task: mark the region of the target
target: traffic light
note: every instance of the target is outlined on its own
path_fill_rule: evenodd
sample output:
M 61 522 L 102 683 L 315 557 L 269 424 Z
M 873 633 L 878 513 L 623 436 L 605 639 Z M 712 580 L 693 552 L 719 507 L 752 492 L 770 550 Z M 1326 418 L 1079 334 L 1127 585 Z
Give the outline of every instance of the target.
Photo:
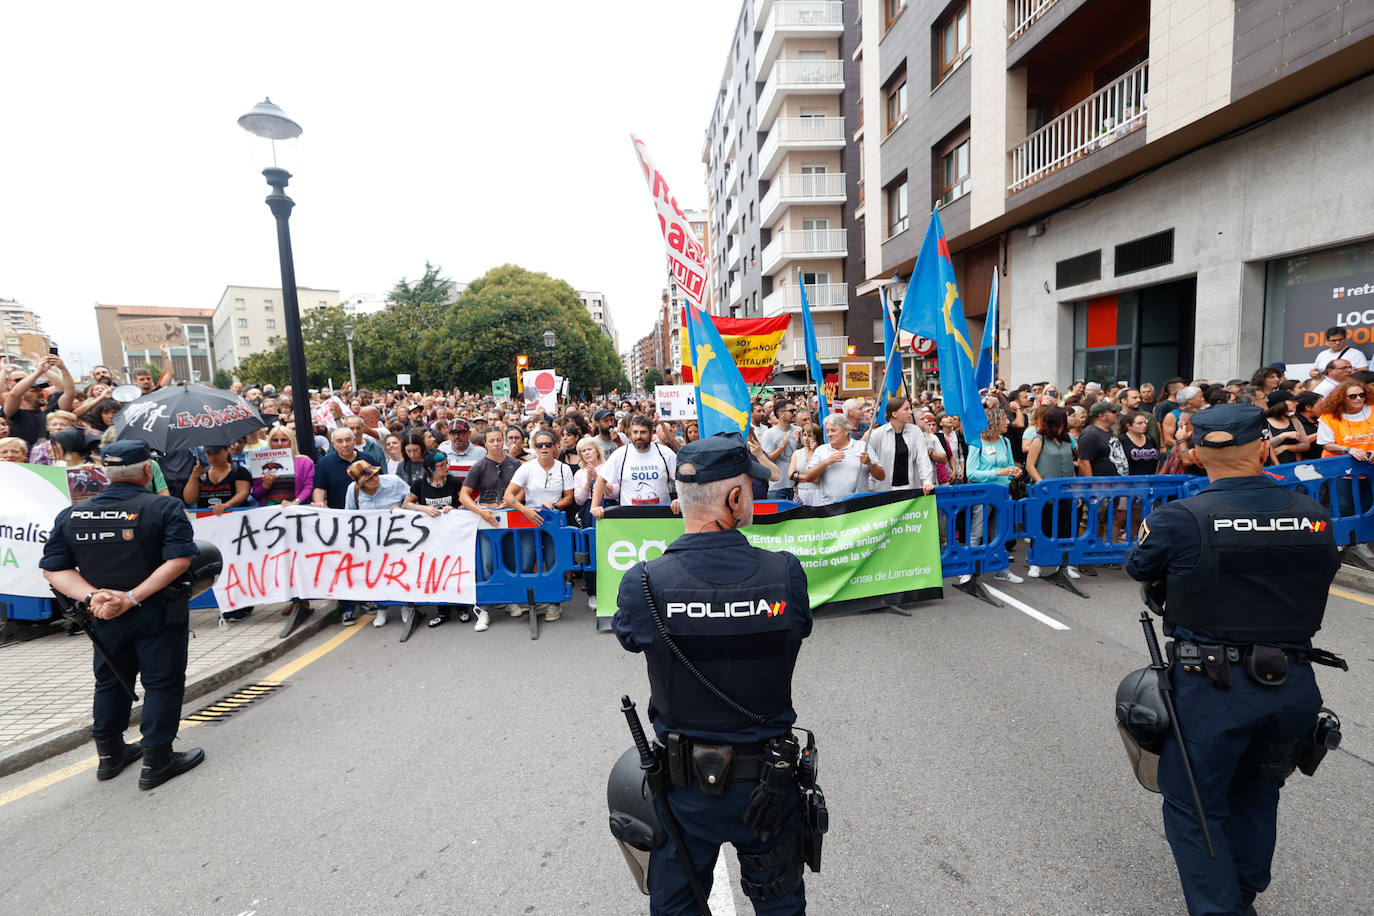
M 516 356 L 517 372 L 517 392 L 523 394 L 523 376 L 529 364 L 528 356 L 522 354 Z
M 852 357 L 856 355 L 857 350 L 856 346 L 851 344 L 846 346 L 846 356 Z

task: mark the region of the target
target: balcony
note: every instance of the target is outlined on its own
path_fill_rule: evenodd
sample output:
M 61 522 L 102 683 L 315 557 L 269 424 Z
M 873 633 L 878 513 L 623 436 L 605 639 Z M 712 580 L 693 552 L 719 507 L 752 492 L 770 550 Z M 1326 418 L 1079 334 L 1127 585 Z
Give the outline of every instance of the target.
M 763 23 L 755 55 L 759 72 L 763 72 L 776 61 L 785 39 L 840 36 L 844 29 L 842 0 L 780 0 L 772 4 Z
M 1142 63 L 1036 131 L 1009 151 L 1011 182 L 1007 188 L 1008 194 L 1014 193 L 1108 145 L 1115 140 L 1145 126 L 1148 64 Z
M 845 172 L 831 173 L 782 174 L 775 177 L 761 203 L 762 226 L 771 226 L 775 218 L 788 206 L 796 204 L 844 204 L 846 199 Z
M 813 150 L 842 149 L 845 145 L 844 118 L 836 116 L 819 117 L 779 118 L 774 124 L 761 147 L 759 176 L 770 180 L 780 165 L 785 153 L 796 150 Z
M 848 305 L 847 297 L 848 287 L 844 283 L 811 284 L 807 288 L 808 303 L 813 311 L 845 310 Z M 784 313 L 797 311 L 801 309 L 800 287 L 794 283 L 778 287 L 762 301 L 761 307 L 764 317 L 774 317 Z
M 733 308 L 741 304 L 742 296 L 742 282 L 737 281 L 730 284 L 727 299 L 727 307 Z
M 763 252 L 762 274 L 774 274 L 779 267 L 791 261 L 810 259 L 834 259 L 847 257 L 845 229 L 807 229 L 803 230 L 786 230 L 774 233 L 773 239 Z
M 813 95 L 839 94 L 844 91 L 843 61 L 836 59 L 804 60 L 789 60 L 777 60 L 773 66 L 759 98 L 758 113 L 760 126 L 771 123 L 786 96 L 794 94 Z
M 1008 30 L 1008 44 L 1012 43 L 1019 37 L 1045 13 L 1058 0 L 1011 0 L 1009 9 Z
M 738 225 L 740 216 L 738 202 L 738 198 L 731 198 L 728 204 L 727 208 L 726 229 L 727 233 L 734 233 Z
M 740 185 L 740 177 L 743 170 L 740 166 L 733 155 L 727 165 L 728 174 L 727 176 L 725 193 L 727 197 L 732 197 L 738 192 Z
M 733 269 L 738 266 L 741 255 L 741 244 L 738 236 L 731 236 L 729 242 L 727 250 L 727 269 Z
M 848 340 L 847 336 L 836 337 L 817 337 L 818 356 L 821 362 L 826 363 L 835 362 L 846 355 Z M 804 340 L 798 339 L 793 341 L 791 365 L 805 365 L 807 357 Z

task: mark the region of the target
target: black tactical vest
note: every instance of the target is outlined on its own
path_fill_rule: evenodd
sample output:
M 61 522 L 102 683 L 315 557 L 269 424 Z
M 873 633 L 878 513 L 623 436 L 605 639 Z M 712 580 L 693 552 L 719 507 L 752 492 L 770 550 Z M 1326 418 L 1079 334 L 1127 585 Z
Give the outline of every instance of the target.
M 1300 642 L 1310 639 L 1321 626 L 1328 590 L 1339 561 L 1328 513 L 1316 501 L 1300 493 L 1286 493 L 1288 504 L 1276 509 L 1248 509 L 1227 502 L 1224 493 L 1206 492 L 1174 504 L 1192 514 L 1201 536 L 1199 562 L 1190 572 L 1168 575 L 1167 620 L 1205 637 L 1231 643 L 1276 642 Z
M 140 489 L 117 501 L 96 498 L 73 507 L 70 511 L 66 528 L 66 537 L 72 548 L 82 575 L 95 587 L 128 590 L 139 584 L 163 562 L 164 530 L 162 515 L 149 511 L 167 498 Z
M 670 637 L 701 672 L 724 693 L 785 731 L 795 720 L 790 691 L 792 674 L 802 641 L 799 616 L 788 608 L 788 557 L 760 549 L 758 569 L 750 578 L 727 584 L 708 583 L 691 574 L 672 551 L 647 565 L 654 600 Z M 723 703 L 678 662 L 663 641 L 657 639 L 645 649 L 653 706 L 666 728 L 685 732 L 735 732 L 757 727 L 754 722 Z

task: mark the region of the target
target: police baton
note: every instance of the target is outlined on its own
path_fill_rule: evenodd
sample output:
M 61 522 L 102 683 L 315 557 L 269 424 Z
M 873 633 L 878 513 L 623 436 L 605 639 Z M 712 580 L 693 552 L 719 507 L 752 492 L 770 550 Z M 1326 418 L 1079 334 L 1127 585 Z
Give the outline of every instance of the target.
M 626 695 L 622 695 L 621 710 L 625 717 L 640 757 L 640 764 L 647 783 L 654 797 L 656 809 L 686 871 L 690 886 L 703 916 L 711 916 L 708 900 L 690 859 L 689 853 L 677 822 L 667 802 L 667 782 L 661 762 L 647 741 L 633 701 Z
M 94 630 L 95 618 L 84 602 L 75 601 L 54 588 L 52 589 L 59 610 L 65 618 L 71 621 L 88 636 L 97 654 L 133 702 L 138 702 L 139 698 L 131 685 L 112 662 L 104 650 L 102 645 Z
M 1179 719 L 1173 702 L 1171 681 L 1168 668 L 1163 659 L 1149 610 L 1142 610 L 1140 618 L 1151 660 L 1151 668 L 1157 673 L 1160 694 L 1169 718 L 1173 737 L 1178 747 L 1180 759 L 1192 798 L 1195 812 L 1209 858 L 1216 858 L 1201 799 L 1179 723 Z M 1142 586 L 1142 593 L 1151 607 L 1160 607 L 1147 590 L 1148 586 Z

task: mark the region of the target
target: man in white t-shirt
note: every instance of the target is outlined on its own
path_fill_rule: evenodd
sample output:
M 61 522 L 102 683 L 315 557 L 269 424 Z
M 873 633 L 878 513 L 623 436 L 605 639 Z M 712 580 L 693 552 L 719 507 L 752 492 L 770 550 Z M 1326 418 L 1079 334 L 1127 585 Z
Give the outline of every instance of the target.
M 614 499 L 623 506 L 670 506 L 673 502 L 669 485 L 675 474 L 677 454 L 653 441 L 652 423 L 645 415 L 634 415 L 630 422 L 630 446 L 617 449 L 597 470 L 597 478 L 592 497 L 592 515 L 598 519 L 604 516 L 603 501 Z
M 1338 387 L 1350 381 L 1354 371 L 1353 363 L 1345 357 L 1339 357 L 1329 361 L 1326 365 L 1324 373 L 1326 377 L 1313 389 L 1320 397 L 1324 398 L 1332 391 Z
M 1328 348 L 1319 352 L 1314 360 L 1312 368 L 1309 373 L 1310 377 L 1320 377 L 1324 375 L 1329 363 L 1339 358 L 1349 361 L 1355 370 L 1369 368 L 1369 360 L 1363 352 L 1347 343 L 1347 333 L 1344 328 L 1332 327 L 1326 330 L 1325 339 Z

